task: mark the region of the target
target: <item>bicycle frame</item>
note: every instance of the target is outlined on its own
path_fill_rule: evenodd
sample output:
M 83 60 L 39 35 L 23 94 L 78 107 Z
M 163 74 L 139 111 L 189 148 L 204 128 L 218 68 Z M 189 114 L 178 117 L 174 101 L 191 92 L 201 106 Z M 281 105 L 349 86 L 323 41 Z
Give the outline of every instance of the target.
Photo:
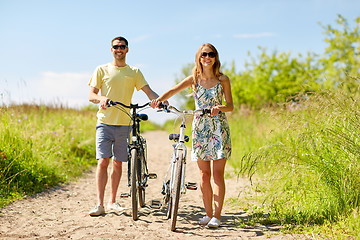
M 130 104 L 130 108 L 134 111 L 132 111 L 132 116 L 131 118 L 133 123 L 132 126 L 132 135 L 130 139 L 129 137 L 128 148 L 128 184 L 129 188 L 131 186 L 130 182 L 131 182 L 130 178 L 131 174 L 130 175 L 131 165 L 130 157 L 131 155 L 131 150 L 135 148 L 137 151 L 142 152 L 145 154 L 145 159 L 147 159 L 146 153 L 146 149 L 143 149 L 146 144 L 146 140 L 142 138 L 140 134 L 140 121 L 143 120 L 147 120 L 147 115 L 142 114 L 140 115 L 136 113 L 136 109 L 139 108 L 137 104 Z M 145 178 L 141 184 L 142 185 L 139 186 L 144 187 L 147 181 L 148 177 L 147 172 L 146 173 Z M 146 106 L 149 104 L 146 104 L 142 106 Z M 140 171 L 140 168 L 137 169 Z
M 136 110 L 139 109 L 144 108 L 150 105 L 150 103 L 147 103 L 141 106 L 137 104 L 131 104 L 128 106 L 120 102 L 114 102 L 109 100 L 108 104 L 109 108 L 111 106 L 120 105 L 120 107 L 116 107 L 130 117 L 132 123 L 131 128 L 131 135 L 128 140 L 128 187 L 130 187 L 130 194 L 126 194 L 122 194 L 123 197 L 127 197 L 131 194 L 132 199 L 132 203 L 133 219 L 137 221 L 137 215 L 138 211 L 137 206 L 138 204 L 137 199 L 137 195 L 138 195 L 140 206 L 144 208 L 145 202 L 145 190 L 147 183 L 148 178 L 156 178 L 156 174 L 149 174 L 147 166 L 147 150 L 146 143 L 145 139 L 141 136 L 140 131 L 140 122 L 143 120 L 147 120 L 148 118 L 146 114 L 138 114 Z M 132 110 L 131 116 L 126 110 L 125 112 L 124 108 L 128 108 Z
M 185 144 L 189 139 L 189 137 L 185 135 L 186 121 L 186 117 L 189 115 L 193 115 L 197 113 L 201 113 L 202 115 L 210 111 L 204 109 L 192 111 L 180 111 L 172 106 L 164 106 L 164 111 L 169 113 L 170 112 L 175 114 L 181 119 L 180 134 L 170 134 L 169 139 L 171 140 L 175 140 L 176 144 L 173 146 L 174 150 L 169 167 L 164 180 L 162 193 L 165 195 L 165 202 L 168 201 L 167 219 L 171 217 L 171 230 L 175 231 L 176 220 L 180 195 L 186 193 L 187 188 L 191 189 L 196 190 L 196 185 L 192 182 L 192 188 L 188 185 L 186 189 L 185 184 L 186 161 L 187 149 Z M 170 178 L 168 181 L 168 175 L 170 172 Z
M 184 162 L 183 163 L 181 183 L 181 192 L 182 194 L 186 193 L 185 184 L 186 161 L 187 152 L 187 148 L 185 144 L 185 131 L 186 127 L 185 122 L 186 115 L 182 115 L 182 122 L 180 127 L 180 131 L 179 138 L 177 142 L 173 147 L 174 147 L 174 151 L 173 156 L 170 163 L 171 167 L 170 186 L 170 192 L 173 193 L 174 183 L 175 174 L 176 170 L 176 162 L 182 159 L 179 159 L 179 152 L 183 152 L 182 156 L 183 156 L 182 162 L 183 160 Z

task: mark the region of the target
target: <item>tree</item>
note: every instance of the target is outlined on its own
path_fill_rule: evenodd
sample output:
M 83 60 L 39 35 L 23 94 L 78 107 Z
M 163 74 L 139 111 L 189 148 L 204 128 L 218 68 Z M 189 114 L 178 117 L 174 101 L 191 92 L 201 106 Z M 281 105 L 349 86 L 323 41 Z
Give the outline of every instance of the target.
M 325 30 L 324 34 L 326 35 L 325 41 L 328 45 L 325 49 L 325 56 L 319 62 L 322 64 L 323 76 L 326 79 L 325 82 L 327 88 L 339 88 L 352 92 L 357 91 L 359 86 L 360 68 L 360 16 L 354 20 L 356 24 L 354 28 L 350 27 L 346 19 L 339 14 L 336 21 L 338 28 L 333 27 L 329 25 L 321 27 Z
M 225 71 L 232 81 L 232 91 L 235 104 L 245 104 L 253 108 L 260 108 L 265 105 L 278 103 L 287 101 L 289 97 L 293 97 L 299 93 L 313 91 L 319 89 L 319 84 L 317 80 L 318 72 L 314 65 L 315 56 L 309 52 L 305 59 L 300 55 L 296 58 L 287 53 L 274 51 L 268 55 L 265 48 L 259 47 L 261 53 L 256 57 L 251 57 L 249 52 L 250 61 L 245 62 L 245 70 L 237 74 L 235 73 L 234 64 L 230 70 Z

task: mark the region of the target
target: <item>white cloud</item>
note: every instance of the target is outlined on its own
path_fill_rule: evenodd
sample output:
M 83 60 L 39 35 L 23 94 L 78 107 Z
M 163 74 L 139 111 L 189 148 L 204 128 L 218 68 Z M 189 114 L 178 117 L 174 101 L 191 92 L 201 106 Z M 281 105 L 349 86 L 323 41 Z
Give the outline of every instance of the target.
M 61 104 L 70 107 L 79 107 L 89 104 L 88 95 L 89 89 L 88 82 L 91 76 L 91 73 L 64 72 L 65 73 L 55 72 L 41 72 L 40 76 L 25 80 L 21 80 L 10 84 L 6 84 L 6 88 L 4 90 L 0 89 L 0 104 L 4 104 L 7 105 L 11 103 L 18 104 L 24 103 L 37 104 Z
M 78 92 L 78 90 L 86 86 L 90 78 L 89 73 L 75 73 L 67 72 L 63 73 L 51 72 L 41 72 L 41 78 L 40 83 L 45 89 L 49 93 L 57 95 L 67 96 L 71 96 Z
M 88 95 L 89 89 L 88 82 L 91 76 L 89 73 L 85 73 L 67 72 L 62 73 L 56 72 L 42 72 L 39 80 L 35 82 L 33 87 L 37 93 L 36 96 L 36 100 L 47 103 L 61 103 L 71 107 L 73 106 L 76 107 L 84 105 L 88 103 Z
M 269 32 L 264 32 L 260 33 L 244 34 L 236 34 L 232 36 L 235 38 L 245 39 L 252 38 L 257 38 L 270 37 L 275 36 L 275 33 Z

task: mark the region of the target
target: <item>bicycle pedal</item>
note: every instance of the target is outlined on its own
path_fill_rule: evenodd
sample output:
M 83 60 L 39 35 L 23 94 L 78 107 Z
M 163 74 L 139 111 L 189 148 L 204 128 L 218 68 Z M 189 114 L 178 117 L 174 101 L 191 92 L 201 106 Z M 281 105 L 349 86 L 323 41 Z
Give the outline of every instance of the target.
M 130 194 L 128 193 L 121 193 L 120 196 L 120 198 L 126 198 L 130 197 Z
M 156 209 L 160 209 L 162 205 L 161 202 L 162 201 L 156 200 L 151 200 L 150 207 Z
M 157 174 L 155 173 L 150 173 L 149 175 L 149 179 L 156 179 L 157 178 Z
M 197 190 L 197 183 L 192 182 L 188 182 L 186 185 L 186 188 L 190 190 Z

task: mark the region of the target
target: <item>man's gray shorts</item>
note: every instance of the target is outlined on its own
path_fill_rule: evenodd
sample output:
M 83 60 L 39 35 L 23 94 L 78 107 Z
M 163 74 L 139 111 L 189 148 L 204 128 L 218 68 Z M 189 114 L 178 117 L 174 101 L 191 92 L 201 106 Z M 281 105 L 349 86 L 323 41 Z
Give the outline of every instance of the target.
M 98 122 L 96 126 L 96 159 L 111 157 L 115 160 L 123 162 L 126 162 L 128 157 L 127 150 L 127 144 L 128 146 L 127 140 L 129 136 L 129 132 L 130 128 L 129 126 L 125 126 L 109 125 Z

